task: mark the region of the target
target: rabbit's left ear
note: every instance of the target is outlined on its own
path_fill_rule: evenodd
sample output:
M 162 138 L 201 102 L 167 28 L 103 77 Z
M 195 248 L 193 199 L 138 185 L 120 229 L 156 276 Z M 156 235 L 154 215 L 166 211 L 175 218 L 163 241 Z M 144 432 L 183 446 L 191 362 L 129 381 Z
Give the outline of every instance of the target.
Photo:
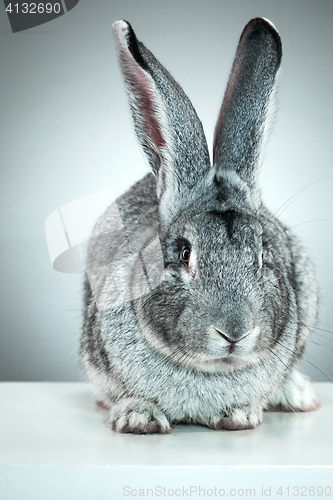
M 180 86 L 154 56 L 136 37 L 131 25 L 125 21 L 118 21 L 113 24 L 112 30 L 116 44 L 119 62 L 123 75 L 135 129 L 137 136 L 151 168 L 157 179 L 157 194 L 160 204 L 160 212 L 163 218 L 170 220 L 187 206 L 197 194 L 201 184 L 207 182 L 207 174 L 211 169 L 207 145 L 202 126 L 190 101 Z
M 256 180 L 265 138 L 267 134 L 272 109 L 277 71 L 280 65 L 282 53 L 280 37 L 272 23 L 262 18 L 254 18 L 245 27 L 240 38 L 234 62 L 217 123 L 214 137 L 213 156 L 217 182 L 227 171 L 238 174 L 239 183 L 245 183 L 251 191 L 256 189 Z

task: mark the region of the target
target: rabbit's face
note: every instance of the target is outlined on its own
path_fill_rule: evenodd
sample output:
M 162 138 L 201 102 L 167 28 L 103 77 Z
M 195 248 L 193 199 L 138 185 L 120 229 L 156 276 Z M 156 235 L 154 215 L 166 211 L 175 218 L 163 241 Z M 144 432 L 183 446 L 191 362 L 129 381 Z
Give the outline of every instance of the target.
M 254 363 L 269 351 L 283 325 L 285 316 L 280 312 L 288 307 L 287 285 L 285 268 L 277 284 L 263 270 L 262 228 L 254 213 L 261 206 L 257 183 L 263 148 L 273 108 L 276 77 L 282 54 L 280 37 L 273 25 L 264 19 L 254 18 L 243 30 L 214 133 L 212 166 L 202 125 L 190 101 L 179 85 L 146 47 L 138 41 L 130 25 L 124 21 L 117 22 L 113 29 L 136 132 L 155 177 L 160 219 L 163 229 L 160 239 L 162 244 L 165 269 L 163 281 L 148 294 L 135 299 L 134 304 L 141 330 L 148 341 L 177 362 L 198 367 L 232 367 Z M 188 207 L 199 203 L 201 209 L 191 214 Z M 137 204 L 135 213 L 146 204 L 146 199 Z M 134 227 L 137 222 L 136 215 L 133 220 Z
M 165 235 L 161 235 L 164 258 L 165 270 L 163 282 L 148 295 L 139 299 L 135 305 L 142 330 L 148 341 L 177 362 L 208 370 L 231 369 L 255 363 L 267 355 L 279 334 L 279 326 L 284 319 L 275 312 L 281 310 L 280 303 L 287 303 L 287 292 L 282 279 L 279 285 L 263 269 L 262 225 L 254 215 L 229 208 L 225 210 L 213 210 L 203 213 L 184 214 L 175 221 Z

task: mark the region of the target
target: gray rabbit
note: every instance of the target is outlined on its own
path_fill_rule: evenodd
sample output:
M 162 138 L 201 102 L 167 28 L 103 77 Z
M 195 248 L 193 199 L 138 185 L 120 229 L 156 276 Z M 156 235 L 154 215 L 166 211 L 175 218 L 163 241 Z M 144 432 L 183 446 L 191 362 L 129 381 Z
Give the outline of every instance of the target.
M 263 206 L 258 185 L 258 176 L 264 144 L 273 110 L 276 79 L 282 54 L 280 37 L 273 25 L 263 18 L 254 18 L 246 25 L 241 36 L 215 131 L 212 166 L 202 126 L 191 103 L 177 82 L 138 39 L 128 21 L 116 21 L 112 28 L 137 136 L 150 165 L 152 171 L 112 204 L 97 222 L 89 244 L 86 270 L 84 327 L 81 344 L 82 361 L 100 404 L 109 410 L 111 428 L 122 433 L 171 433 L 174 425 L 180 422 L 200 424 L 213 429 L 253 429 L 262 422 L 263 410 L 312 411 L 320 405 L 306 377 L 297 370 L 309 334 L 316 320 L 318 297 L 316 281 L 310 260 L 296 237 Z

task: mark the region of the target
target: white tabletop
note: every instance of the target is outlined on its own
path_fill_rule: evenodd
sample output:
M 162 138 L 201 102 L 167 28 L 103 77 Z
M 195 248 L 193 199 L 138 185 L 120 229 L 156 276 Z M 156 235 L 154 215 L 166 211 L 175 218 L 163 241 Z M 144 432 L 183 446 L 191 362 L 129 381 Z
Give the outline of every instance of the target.
M 261 466 L 333 466 L 333 386 L 328 383 L 315 383 L 316 392 L 323 402 L 323 406 L 319 411 L 308 413 L 265 413 L 263 424 L 254 430 L 234 431 L 215 431 L 199 426 L 177 425 L 172 435 L 123 435 L 110 430 L 103 421 L 107 419 L 107 413 L 97 410 L 89 385 L 85 383 L 0 383 L 1 410 L 0 415 L 0 465 L 65 465 L 154 466 L 238 466 L 242 465 Z

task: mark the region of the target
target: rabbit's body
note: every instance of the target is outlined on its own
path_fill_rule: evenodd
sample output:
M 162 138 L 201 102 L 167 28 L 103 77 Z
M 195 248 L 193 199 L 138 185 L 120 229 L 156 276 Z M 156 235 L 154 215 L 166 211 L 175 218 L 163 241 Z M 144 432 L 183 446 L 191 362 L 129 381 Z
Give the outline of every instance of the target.
M 230 94 L 238 92 L 231 77 L 218 123 L 214 146 L 215 162 L 211 168 L 200 124 L 191 105 L 185 101 L 186 127 L 182 123 L 185 112 L 175 117 L 176 111 L 164 111 L 167 105 L 172 108 L 171 95 L 177 91 L 183 103 L 186 98 L 178 85 L 137 39 L 126 22 L 118 22 L 115 29 L 121 61 L 137 132 L 155 175 L 149 174 L 115 202 L 98 221 L 92 236 L 88 253 L 85 292 L 85 319 L 81 347 L 83 364 L 102 404 L 110 409 L 110 418 L 113 428 L 121 432 L 170 432 L 172 424 L 179 422 L 199 423 L 217 429 L 253 428 L 261 422 L 263 408 L 306 410 L 316 409 L 318 403 L 306 378 L 297 372 L 296 367 L 317 314 L 317 287 L 311 263 L 297 239 L 262 205 L 256 179 L 260 151 L 253 147 L 253 136 L 261 144 L 265 129 L 262 125 L 275 79 L 276 66 L 265 70 L 272 81 L 259 97 L 264 101 L 263 109 L 252 106 L 249 127 L 252 131 L 250 149 L 234 155 L 225 147 L 232 128 L 239 130 L 238 115 L 221 131 L 221 125 L 230 111 Z M 263 20 L 254 20 L 244 30 L 238 51 L 253 55 L 252 40 L 258 34 L 276 45 L 272 58 L 279 58 L 279 38 L 271 25 Z M 184 142 L 189 142 L 190 151 L 184 160 Z M 240 139 L 234 133 L 234 143 Z

